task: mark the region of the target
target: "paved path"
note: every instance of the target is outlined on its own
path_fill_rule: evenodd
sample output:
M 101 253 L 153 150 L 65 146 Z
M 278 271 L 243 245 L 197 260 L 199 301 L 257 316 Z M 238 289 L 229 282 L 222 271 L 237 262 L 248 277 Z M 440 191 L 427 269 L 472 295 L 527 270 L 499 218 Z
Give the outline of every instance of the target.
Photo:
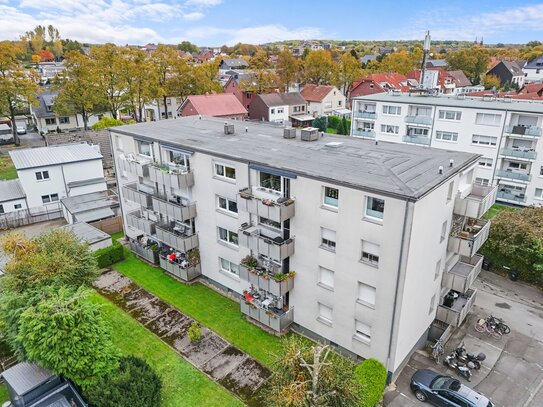
M 123 309 L 175 350 L 178 354 L 212 379 L 220 384 L 250 406 L 261 406 L 259 399 L 258 392 L 271 373 L 267 368 L 248 355 L 232 345 L 214 332 L 206 328 L 202 329 L 203 336 L 200 342 L 196 344 L 191 343 L 187 335 L 188 328 L 194 320 L 139 286 L 130 279 L 113 270 L 101 275 L 95 283 L 97 291 Z

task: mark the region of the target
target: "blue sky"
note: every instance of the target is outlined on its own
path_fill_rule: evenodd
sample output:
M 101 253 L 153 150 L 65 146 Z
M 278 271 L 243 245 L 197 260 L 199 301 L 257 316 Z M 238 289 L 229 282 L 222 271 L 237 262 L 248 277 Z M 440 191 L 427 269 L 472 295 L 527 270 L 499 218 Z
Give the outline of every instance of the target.
M 433 38 L 471 40 L 484 36 L 485 43 L 522 43 L 532 40 L 543 40 L 543 1 L 527 0 L 458 0 L 454 1 L 428 0 L 404 0 L 392 1 L 344 0 L 335 2 L 314 0 L 274 0 L 270 1 L 248 0 L 6 0 L 0 0 L 0 39 L 16 39 L 21 34 L 39 24 L 45 25 L 52 24 L 59 28 L 62 37 L 88 42 L 114 42 L 118 44 L 144 44 L 148 42 L 176 43 L 187 40 L 203 45 L 215 46 L 240 42 L 258 43 L 289 39 L 358 39 L 362 40 L 399 39 L 422 39 L 426 30 L 430 30 Z

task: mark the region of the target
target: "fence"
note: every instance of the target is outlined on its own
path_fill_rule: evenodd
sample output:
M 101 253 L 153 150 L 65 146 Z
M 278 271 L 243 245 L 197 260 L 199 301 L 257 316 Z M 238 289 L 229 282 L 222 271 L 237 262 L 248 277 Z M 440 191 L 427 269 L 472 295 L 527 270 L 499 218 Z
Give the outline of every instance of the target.
M 102 231 L 106 233 L 111 234 L 116 233 L 122 231 L 122 220 L 120 216 L 116 216 L 111 218 L 105 219 L 95 222 L 89 224 Z
M 35 223 L 62 218 L 63 214 L 61 208 L 60 203 L 55 203 L 46 206 L 42 206 L 29 209 L 24 209 L 6 213 L 0 215 L 0 230 L 15 228 Z
M 94 144 L 99 144 L 101 153 L 103 156 L 103 164 L 104 168 L 109 168 L 113 167 L 112 148 L 108 131 L 104 130 L 94 131 L 90 130 L 86 131 L 81 130 L 67 133 L 56 133 L 52 132 L 45 135 L 46 146 L 61 144 L 76 143 L 82 143 L 84 142 Z

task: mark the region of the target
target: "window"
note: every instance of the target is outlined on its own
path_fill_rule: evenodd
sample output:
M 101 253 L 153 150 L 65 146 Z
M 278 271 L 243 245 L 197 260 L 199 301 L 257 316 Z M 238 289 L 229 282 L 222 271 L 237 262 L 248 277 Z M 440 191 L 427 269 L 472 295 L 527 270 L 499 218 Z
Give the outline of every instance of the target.
M 270 111 L 271 114 L 275 114 L 275 110 L 273 107 Z
M 395 115 L 400 115 L 401 113 L 401 107 L 399 106 L 397 106 L 383 105 L 383 112 L 384 114 Z
M 454 111 L 440 110 L 439 113 L 439 119 L 450 120 L 461 120 L 461 112 L 459 111 Z
M 284 113 L 284 108 L 278 108 L 277 111 L 278 114 L 280 114 Z
M 377 198 L 371 197 L 367 197 L 367 200 L 366 215 L 370 217 L 379 219 L 383 219 L 384 210 L 385 204 L 384 200 Z
M 151 143 L 143 141 L 138 141 L 140 140 L 136 141 L 138 154 L 145 156 L 150 157 L 152 156 L 151 149 Z
M 369 343 L 371 339 L 371 326 L 358 320 L 355 320 L 355 337 L 365 342 Z
M 451 201 L 452 197 L 453 197 L 454 189 L 454 181 L 449 183 L 447 197 L 447 202 Z
M 490 182 L 489 179 L 477 177 L 475 179 L 475 183 L 482 186 L 488 186 Z
M 367 121 L 362 122 L 358 121 L 357 124 L 357 128 L 360 130 L 370 131 L 374 129 L 374 123 L 372 122 L 365 122 Z
M 436 138 L 437 140 L 453 142 L 457 142 L 458 138 L 458 133 L 454 132 L 440 131 L 436 131 Z
M 434 312 L 435 308 L 436 295 L 434 294 L 431 299 L 430 303 L 429 310 L 428 314 L 430 315 Z
M 497 137 L 481 135 L 474 134 L 472 137 L 472 144 L 478 145 L 495 146 L 496 146 L 497 142 Z
M 218 227 L 219 239 L 220 240 L 226 243 L 228 243 L 232 245 L 238 246 L 238 234 L 236 233 L 220 227 Z
M 324 103 L 324 108 L 327 109 L 331 109 L 332 107 L 332 102 L 330 101 L 328 101 Z
M 342 106 L 342 102 L 340 99 L 337 103 L 339 108 L 340 107 Z
M 447 221 L 444 221 L 442 225 L 440 239 L 440 243 L 444 241 L 446 237 L 447 233 Z
M 46 118 L 45 121 L 46 125 L 55 125 L 56 123 L 56 119 L 54 118 Z
M 169 153 L 169 159 L 171 163 L 185 167 L 189 171 L 190 167 L 189 155 L 183 153 L 171 151 Z
M 324 202 L 323 200 L 324 205 L 335 207 L 337 208 L 338 207 L 339 195 L 339 190 L 334 188 L 329 187 L 325 187 L 324 190 Z
M 235 168 L 220 164 L 215 163 L 215 175 L 224 178 L 232 179 L 236 179 L 236 173 Z
M 336 245 L 336 232 L 332 230 L 325 228 L 321 228 L 321 247 L 334 251 L 335 251 Z
M 260 179 L 260 186 L 266 188 L 271 189 L 275 191 L 280 192 L 282 191 L 282 177 L 280 176 L 260 171 L 259 175 Z
M 332 308 L 321 303 L 318 303 L 318 310 L 319 314 L 317 319 L 329 325 L 332 325 L 333 310 Z
M 513 162 L 509 162 L 508 164 L 508 168 L 516 169 L 520 169 L 524 170 L 527 169 L 527 164 L 525 163 Z
M 237 275 L 239 274 L 239 268 L 238 264 L 229 261 L 223 258 L 219 257 L 219 261 L 221 270 L 230 273 Z
M 48 171 L 40 171 L 35 173 L 36 179 L 37 180 L 45 180 L 50 179 Z
M 323 267 L 319 267 L 319 285 L 325 286 L 326 288 L 333 289 L 334 287 L 334 272 L 331 270 L 327 269 Z
M 14 207 L 14 209 L 21 209 L 22 208 L 22 204 L 15 204 Z
M 399 132 L 399 126 L 390 125 L 382 124 L 381 127 L 381 131 L 382 133 L 391 134 L 398 134 Z
M 279 222 L 274 221 L 270 219 L 260 216 L 259 219 L 259 224 L 276 229 L 281 230 L 281 223 Z
M 543 176 L 543 166 L 541 166 L 540 169 L 540 174 L 538 175 Z
M 534 197 L 538 199 L 543 199 L 543 189 L 540 188 L 536 188 L 535 191 Z
M 485 125 L 497 126 L 500 125 L 501 119 L 501 115 L 497 114 L 481 113 L 477 113 L 476 116 L 476 124 Z
M 122 151 L 123 149 L 123 143 L 122 136 L 117 135 L 116 137 L 115 135 L 116 147 L 117 149 Z
M 54 202 L 59 200 L 58 195 L 59 194 L 52 194 L 48 195 L 44 195 L 40 198 L 42 198 L 42 203 L 47 203 Z
M 70 122 L 70 118 L 68 117 L 60 117 L 59 120 L 59 124 L 69 124 Z
M 230 200 L 230 199 L 218 196 L 217 199 L 218 209 L 220 209 L 233 214 L 237 214 L 238 213 L 237 202 L 234 200 Z
M 359 282 L 358 285 L 358 297 L 357 301 L 373 308 L 375 306 L 376 288 L 366 284 Z
M 478 164 L 480 167 L 484 167 L 491 168 L 493 164 L 493 159 L 491 158 L 480 157 L 479 160 Z
M 366 241 L 362 240 L 361 259 L 362 262 L 368 263 L 372 265 L 378 265 L 379 261 L 379 245 Z
M 439 259 L 436 264 L 434 279 L 434 281 L 438 278 L 441 272 L 441 259 Z
M 6 213 L 4 211 L 4 209 L 3 204 L 0 204 L 0 214 Z
M 410 136 L 428 136 L 429 131 L 430 130 L 426 128 L 412 127 L 407 129 L 407 135 Z

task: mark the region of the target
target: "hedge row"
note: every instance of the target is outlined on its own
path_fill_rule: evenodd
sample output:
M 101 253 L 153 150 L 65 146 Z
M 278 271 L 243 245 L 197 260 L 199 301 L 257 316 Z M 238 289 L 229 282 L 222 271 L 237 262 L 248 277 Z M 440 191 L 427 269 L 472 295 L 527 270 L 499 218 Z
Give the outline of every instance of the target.
M 125 259 L 124 247 L 118 242 L 114 241 L 112 245 L 108 247 L 100 249 L 94 252 L 94 254 L 97 260 L 97 264 L 99 269 L 105 268 L 110 266 L 115 263 L 119 262 Z
M 370 358 L 365 360 L 356 367 L 355 374 L 362 386 L 363 401 L 360 407 L 374 407 L 379 403 L 382 398 L 387 378 L 387 371 L 385 367 L 382 363 L 375 359 Z

